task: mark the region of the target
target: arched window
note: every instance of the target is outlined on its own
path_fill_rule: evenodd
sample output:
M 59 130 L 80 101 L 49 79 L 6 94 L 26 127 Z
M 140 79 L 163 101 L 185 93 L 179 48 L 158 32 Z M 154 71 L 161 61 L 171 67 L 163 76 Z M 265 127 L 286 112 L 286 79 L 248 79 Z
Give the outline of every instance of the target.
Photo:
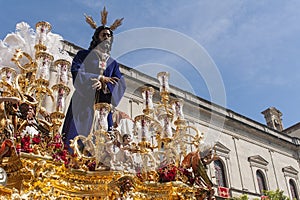
M 297 188 L 294 180 L 292 179 L 289 180 L 289 185 L 292 197 L 292 199 L 296 199 L 299 200 L 299 198 Z
M 261 194 L 263 194 L 263 191 L 267 190 L 267 188 L 265 178 L 263 172 L 259 170 L 257 170 L 256 173 L 257 180 L 259 188 L 260 195 Z
M 215 170 L 215 174 L 217 185 L 223 187 L 227 187 L 226 179 L 225 174 L 224 166 L 221 160 L 215 160 L 214 163 Z

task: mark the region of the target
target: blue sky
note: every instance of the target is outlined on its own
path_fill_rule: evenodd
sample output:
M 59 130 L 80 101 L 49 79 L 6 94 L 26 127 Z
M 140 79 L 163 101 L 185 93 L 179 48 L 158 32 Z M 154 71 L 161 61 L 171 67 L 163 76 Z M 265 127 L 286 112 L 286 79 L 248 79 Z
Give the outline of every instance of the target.
M 218 88 L 225 88 L 226 101 L 223 106 L 261 123 L 265 123 L 263 116 L 260 112 L 273 105 L 283 113 L 283 123 L 286 128 L 300 121 L 300 84 L 300 62 L 299 58 L 300 50 L 300 0 L 257 0 L 253 1 L 229 0 L 168 0 L 164 1 L 148 0 L 129 0 L 125 1 L 109 0 L 105 1 L 93 0 L 53 0 L 49 1 L 31 0 L 22 1 L 12 0 L 8 1 L 0 0 L 2 11 L 0 15 L 1 22 L 0 31 L 0 37 L 1 41 L 9 33 L 15 31 L 16 24 L 22 21 L 26 22 L 33 28 L 38 21 L 48 21 L 53 27 L 52 32 L 59 34 L 66 40 L 84 48 L 88 47 L 93 31 L 85 22 L 83 15 L 85 13 L 92 16 L 100 25 L 100 11 L 105 5 L 108 11 L 108 24 L 112 23 L 114 19 L 124 17 L 123 25 L 115 31 L 116 35 L 142 29 L 144 34 L 137 36 L 147 40 L 150 36 L 148 27 L 157 28 L 154 34 L 161 30 L 175 37 L 180 36 L 181 38 L 163 48 L 155 46 L 129 51 L 118 58 L 119 62 L 136 69 L 149 73 L 154 74 L 162 69 L 174 71 L 174 84 L 181 77 L 184 82 L 178 86 L 187 87 L 195 94 L 208 100 L 214 101 L 212 90 L 219 94 Z M 192 60 L 199 58 L 198 62 L 215 69 L 220 74 L 216 74 L 219 83 L 223 83 L 222 87 L 216 83 L 215 87 L 205 73 L 196 73 Z M 168 48 L 180 49 L 185 41 L 190 44 L 195 43 L 200 47 L 196 52 L 181 52 L 179 56 Z M 156 46 L 163 43 L 170 38 L 162 38 L 158 34 Z M 193 58 L 181 55 L 187 53 L 193 54 Z M 128 43 L 137 43 L 136 39 L 132 39 Z M 114 49 L 118 46 L 117 40 L 115 40 Z

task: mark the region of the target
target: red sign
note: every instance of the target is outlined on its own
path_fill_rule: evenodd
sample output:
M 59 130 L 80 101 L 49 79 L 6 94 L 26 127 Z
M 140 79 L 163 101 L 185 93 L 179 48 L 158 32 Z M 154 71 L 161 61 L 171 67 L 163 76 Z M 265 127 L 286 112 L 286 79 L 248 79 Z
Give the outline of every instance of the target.
M 219 186 L 218 189 L 218 195 L 221 197 L 226 198 L 230 198 L 229 189 L 229 188 Z

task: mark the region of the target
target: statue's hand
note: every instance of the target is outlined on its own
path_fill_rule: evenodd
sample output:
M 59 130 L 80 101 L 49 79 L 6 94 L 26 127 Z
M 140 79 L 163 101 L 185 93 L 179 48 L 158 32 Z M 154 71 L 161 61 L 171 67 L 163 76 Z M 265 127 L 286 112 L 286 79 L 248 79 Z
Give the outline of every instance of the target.
M 108 77 L 102 76 L 100 80 L 101 80 L 102 83 L 107 84 L 107 83 L 116 84 L 119 80 L 119 78 L 115 77 Z
M 92 86 L 93 89 L 100 90 L 102 88 L 102 84 L 101 81 L 95 78 L 91 78 L 91 82 L 92 80 L 94 82 Z

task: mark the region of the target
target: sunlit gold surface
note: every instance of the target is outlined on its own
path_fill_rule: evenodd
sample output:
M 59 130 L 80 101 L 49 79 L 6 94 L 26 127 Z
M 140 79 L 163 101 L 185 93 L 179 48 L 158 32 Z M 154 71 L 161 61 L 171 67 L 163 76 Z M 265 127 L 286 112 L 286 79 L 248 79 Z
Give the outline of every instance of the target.
M 15 187 L 23 185 L 20 194 L 20 195 L 27 198 L 31 197 L 34 199 L 48 199 L 61 197 L 64 199 L 82 199 L 83 197 L 86 199 L 113 199 L 120 196 L 130 196 L 137 200 L 143 199 L 147 200 L 154 199 L 161 199 L 165 200 L 178 199 L 194 199 L 194 196 L 198 189 L 185 184 L 180 181 L 176 181 L 164 183 L 158 183 L 157 180 L 153 179 L 153 173 L 145 174 L 144 177 L 149 181 L 144 181 L 132 174 L 122 172 L 106 171 L 85 171 L 72 169 L 68 169 L 63 166 L 53 162 L 50 158 L 27 154 L 21 154 L 20 161 L 21 159 L 23 168 L 19 169 L 14 175 L 18 174 L 23 175 L 10 180 L 11 184 L 7 185 L 7 187 L 0 187 L 0 195 L 7 195 L 7 199 L 11 199 L 11 195 Z M 123 192 L 120 188 L 124 181 L 124 179 L 131 183 L 127 191 Z

